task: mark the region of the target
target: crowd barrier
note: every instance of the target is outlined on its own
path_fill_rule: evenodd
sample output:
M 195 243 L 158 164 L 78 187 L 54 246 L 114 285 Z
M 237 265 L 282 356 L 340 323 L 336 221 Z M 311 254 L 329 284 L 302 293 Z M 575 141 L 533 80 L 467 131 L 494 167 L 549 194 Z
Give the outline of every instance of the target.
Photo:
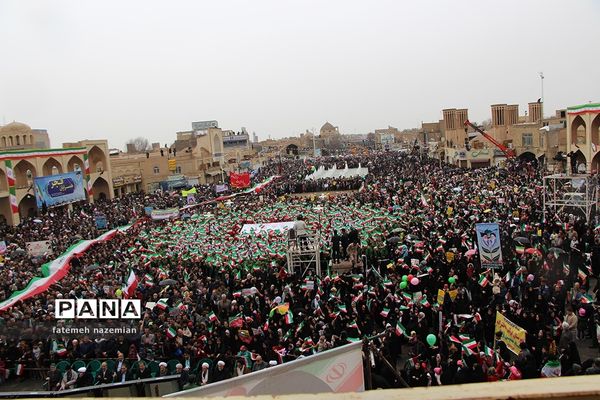
M 58 391 L 32 391 L 4 392 L 0 391 L 0 399 L 35 398 L 82 397 L 143 397 L 161 397 L 179 391 L 178 380 L 180 375 L 172 375 L 163 377 L 133 380 L 120 383 L 105 384 Z

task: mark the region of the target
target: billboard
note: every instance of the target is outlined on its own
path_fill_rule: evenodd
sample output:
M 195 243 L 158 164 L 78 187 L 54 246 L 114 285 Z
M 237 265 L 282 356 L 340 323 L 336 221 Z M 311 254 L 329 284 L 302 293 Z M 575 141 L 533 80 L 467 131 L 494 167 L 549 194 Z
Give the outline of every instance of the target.
M 478 223 L 476 226 L 477 239 L 481 266 L 483 269 L 490 268 L 501 268 L 503 264 L 499 227 L 498 223 Z
M 167 395 L 164 397 L 200 397 L 255 396 L 262 395 L 275 396 L 288 394 L 343 393 L 364 392 L 363 360 L 362 355 L 362 342 L 350 344 L 310 356 L 223 381 L 192 389 Z
M 209 120 L 207 121 L 202 121 L 192 122 L 192 130 L 196 131 L 200 131 L 207 130 L 210 128 L 218 128 L 218 122 L 215 120 Z
M 46 207 L 51 207 L 63 205 L 79 201 L 85 200 L 86 198 L 84 187 L 83 175 L 81 171 L 77 171 L 67 173 L 49 176 L 39 177 L 34 177 L 34 188 L 36 197 L 37 207 L 41 209 L 45 203 Z

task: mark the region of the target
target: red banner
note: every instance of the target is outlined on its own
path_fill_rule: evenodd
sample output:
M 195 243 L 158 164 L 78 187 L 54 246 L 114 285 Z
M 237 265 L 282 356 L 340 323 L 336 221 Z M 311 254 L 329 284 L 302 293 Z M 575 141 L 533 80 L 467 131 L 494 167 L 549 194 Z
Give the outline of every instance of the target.
M 232 188 L 246 188 L 250 186 L 250 176 L 249 172 L 241 173 L 230 172 L 230 184 Z

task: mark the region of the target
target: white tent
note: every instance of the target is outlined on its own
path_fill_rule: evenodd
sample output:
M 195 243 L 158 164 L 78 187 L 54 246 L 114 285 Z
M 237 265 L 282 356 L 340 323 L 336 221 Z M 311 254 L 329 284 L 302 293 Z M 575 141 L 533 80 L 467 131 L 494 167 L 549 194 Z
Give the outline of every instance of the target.
M 359 167 L 355 168 L 349 168 L 346 162 L 344 169 L 338 169 L 335 164 L 332 169 L 327 169 L 326 170 L 324 166 L 320 166 L 316 171 L 309 175 L 304 179 L 308 180 L 313 180 L 333 178 L 349 178 L 358 176 L 364 178 L 369 172 L 367 167 L 362 167 L 359 163 Z

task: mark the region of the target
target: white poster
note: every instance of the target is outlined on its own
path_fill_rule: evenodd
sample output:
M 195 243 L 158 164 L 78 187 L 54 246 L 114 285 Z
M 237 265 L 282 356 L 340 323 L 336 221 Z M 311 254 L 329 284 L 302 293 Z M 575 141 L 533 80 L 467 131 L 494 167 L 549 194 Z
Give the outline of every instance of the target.
M 47 241 L 39 241 L 27 242 L 26 245 L 27 252 L 30 256 L 35 257 L 51 254 L 53 254 L 51 244 L 51 242 L 46 240 Z
M 242 226 L 241 233 L 243 234 L 247 234 L 265 231 L 283 231 L 293 229 L 294 225 L 294 222 L 279 222 L 275 223 L 255 224 L 246 224 Z

